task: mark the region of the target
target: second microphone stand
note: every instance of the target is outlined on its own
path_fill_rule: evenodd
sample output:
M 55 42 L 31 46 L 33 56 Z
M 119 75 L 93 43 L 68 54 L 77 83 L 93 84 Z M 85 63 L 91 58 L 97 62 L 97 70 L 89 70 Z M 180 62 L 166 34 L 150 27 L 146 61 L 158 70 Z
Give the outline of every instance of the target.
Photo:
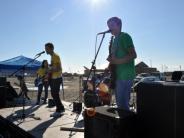
M 14 76 L 16 73 L 22 71 L 22 80 L 24 84 L 25 82 L 24 80 L 25 76 L 25 70 L 27 66 L 33 62 L 39 57 L 41 56 L 41 54 L 37 54 L 39 55 L 36 55 L 34 59 L 31 60 L 24 65 L 20 68 L 14 72 L 10 75 L 8 76 L 10 77 Z M 38 117 L 34 117 L 34 114 L 26 115 L 25 112 L 25 93 L 26 92 L 22 91 L 22 96 L 23 100 L 22 105 L 23 109 L 22 110 L 22 114 L 18 116 L 15 117 L 18 118 L 19 118 L 24 121 L 26 117 L 30 117 L 35 119 L 36 120 L 40 120 L 40 118 Z

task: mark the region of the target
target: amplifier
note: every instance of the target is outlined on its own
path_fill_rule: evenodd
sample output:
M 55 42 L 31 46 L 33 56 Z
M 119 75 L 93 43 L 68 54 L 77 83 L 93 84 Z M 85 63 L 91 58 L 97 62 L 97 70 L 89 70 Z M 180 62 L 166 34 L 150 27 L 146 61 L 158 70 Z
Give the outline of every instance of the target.
M 142 131 L 142 135 L 145 135 L 145 137 L 154 138 L 183 138 L 184 136 L 183 126 L 184 122 L 184 110 L 183 112 L 184 106 L 183 100 L 184 98 L 184 83 L 176 82 L 142 82 L 138 84 L 137 89 L 137 112 L 139 123 L 141 127 L 140 127 Z
M 0 117 L 0 137 L 5 138 L 35 138 L 34 136 L 27 132 L 22 129 L 9 121 L 9 120 L 6 119 L 1 116 Z
M 85 138 L 133 138 L 136 136 L 135 121 L 135 115 L 133 112 L 122 110 L 115 108 L 105 107 L 101 106 L 95 108 L 95 115 L 93 116 L 89 116 L 87 113 L 87 111 L 85 111 L 84 119 L 85 133 Z
M 6 92 L 7 90 L 5 86 L 0 86 L 0 108 L 4 108 L 6 105 Z
M 6 84 L 6 77 L 0 77 L 0 86 L 5 86 Z

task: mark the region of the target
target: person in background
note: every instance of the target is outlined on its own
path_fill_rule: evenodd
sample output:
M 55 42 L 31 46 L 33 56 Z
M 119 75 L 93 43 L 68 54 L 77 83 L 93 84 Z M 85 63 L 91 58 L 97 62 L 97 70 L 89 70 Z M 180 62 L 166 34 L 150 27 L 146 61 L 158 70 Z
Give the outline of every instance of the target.
M 134 60 L 137 56 L 134 46 L 131 36 L 127 33 L 125 32 L 121 32 L 122 26 L 122 22 L 120 18 L 116 17 L 111 17 L 113 18 L 108 19 L 107 24 L 108 27 L 111 32 L 111 34 L 115 36 L 115 38 L 114 38 L 111 51 L 112 51 L 111 56 L 110 56 L 106 59 L 108 60 L 110 64 L 114 64 L 115 66 L 115 75 L 116 79 L 115 84 L 115 93 L 116 101 L 118 108 L 126 110 L 129 110 L 129 104 L 131 88 L 133 86 L 133 82 L 135 75 L 135 65 Z
M 40 103 L 40 99 L 43 89 L 44 86 L 45 95 L 43 104 L 46 104 L 47 103 L 48 93 L 49 81 L 48 66 L 48 62 L 47 60 L 43 60 L 41 67 L 39 68 L 37 72 L 38 84 L 38 92 L 36 105 L 39 105 Z
M 59 93 L 60 91 L 60 86 L 62 82 L 62 70 L 61 61 L 59 55 L 54 52 L 54 45 L 51 43 L 46 43 L 45 45 L 45 49 L 46 53 L 50 55 L 51 57 L 51 65 L 49 67 L 49 71 L 51 75 L 50 84 L 51 92 L 51 96 L 52 96 L 54 101 L 56 105 L 56 112 L 55 112 L 49 116 L 53 117 L 57 117 L 61 116 L 61 113 L 65 111 L 65 109 L 60 99 Z

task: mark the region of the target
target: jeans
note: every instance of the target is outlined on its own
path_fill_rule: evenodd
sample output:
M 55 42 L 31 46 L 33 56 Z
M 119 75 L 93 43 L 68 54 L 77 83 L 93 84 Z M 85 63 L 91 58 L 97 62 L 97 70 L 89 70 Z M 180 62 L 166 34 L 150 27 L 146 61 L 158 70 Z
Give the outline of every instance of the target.
M 62 78 L 59 78 L 55 79 L 51 79 L 50 82 L 51 92 L 51 96 L 52 96 L 54 101 L 56 105 L 56 112 L 60 112 L 64 110 L 64 107 L 60 99 L 59 93 L 60 91 L 60 86 L 62 82 Z
M 43 82 L 43 84 L 41 84 L 38 86 L 38 90 L 37 103 L 41 102 L 40 101 L 40 98 L 43 90 L 43 86 L 44 88 L 45 93 L 44 102 L 46 102 L 48 95 L 48 89 L 49 85 L 48 82 Z
M 116 101 L 118 108 L 126 110 L 129 110 L 129 104 L 130 96 L 131 88 L 133 84 L 133 80 L 117 80 L 116 82 L 115 95 Z

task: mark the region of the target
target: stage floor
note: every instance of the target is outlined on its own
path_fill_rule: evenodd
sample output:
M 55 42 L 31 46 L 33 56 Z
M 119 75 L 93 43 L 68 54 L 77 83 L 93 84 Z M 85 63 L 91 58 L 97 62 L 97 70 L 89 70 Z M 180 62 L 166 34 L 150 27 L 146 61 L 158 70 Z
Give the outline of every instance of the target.
M 33 104 L 30 104 L 30 106 L 26 106 L 25 109 L 25 114 L 28 115 L 34 114 L 34 118 L 26 117 L 24 121 L 22 119 L 18 118 L 17 117 L 17 116 L 22 115 L 22 107 L 8 108 L 6 108 L 0 109 L 0 115 L 12 122 L 24 130 L 30 133 L 36 137 L 37 138 L 83 138 L 84 136 L 84 132 L 76 132 L 66 131 L 60 130 L 61 127 L 65 127 L 69 128 L 76 127 L 74 128 L 84 129 L 84 127 L 83 116 L 72 112 L 73 105 L 69 106 L 71 104 L 67 102 L 63 102 L 63 103 L 65 107 L 65 113 L 60 117 L 55 119 L 55 118 L 50 117 L 50 113 L 51 114 L 55 111 L 55 107 L 53 108 L 49 108 L 48 109 L 47 104 L 38 106 Z M 78 119 L 77 121 L 75 120 Z

